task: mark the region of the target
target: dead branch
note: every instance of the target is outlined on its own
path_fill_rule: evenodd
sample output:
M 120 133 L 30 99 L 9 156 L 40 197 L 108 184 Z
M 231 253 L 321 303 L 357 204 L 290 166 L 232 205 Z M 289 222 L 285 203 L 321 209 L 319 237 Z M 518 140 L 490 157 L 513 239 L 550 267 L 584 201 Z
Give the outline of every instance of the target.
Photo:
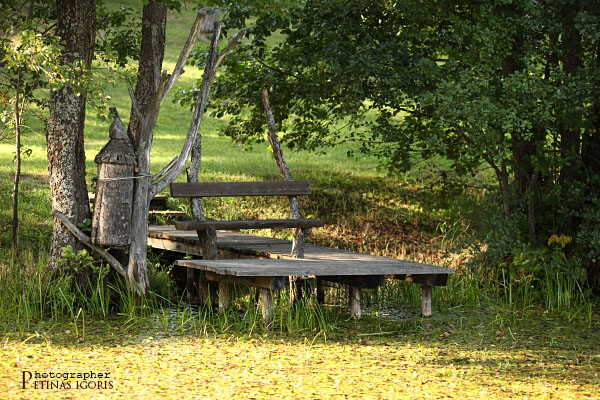
M 83 243 L 88 247 L 97 253 L 122 276 L 127 279 L 127 274 L 126 270 L 120 262 L 113 256 L 103 249 L 93 244 L 92 243 L 90 237 L 80 230 L 72 223 L 61 213 L 57 211 L 53 211 L 53 215 L 61 221 L 67 229 Z
M 197 135 L 198 129 L 201 121 L 208 101 L 208 97 L 211 81 L 212 72 L 216 62 L 217 54 L 217 46 L 220 35 L 221 29 L 220 23 L 217 23 L 211 44 L 196 104 L 193 117 L 181 152 L 175 165 L 163 178 L 153 184 L 151 190 L 151 196 L 158 194 L 168 186 L 182 171 L 190 155 L 193 144 Z
M 205 17 L 205 14 L 198 13 L 187 40 L 181 52 L 175 67 L 164 87 L 162 91 L 157 93 L 161 102 L 175 84 L 184 71 L 184 67 L 197 39 L 203 21 Z
M 279 139 L 276 132 L 276 123 L 272 111 L 270 107 L 268 93 L 267 89 L 262 89 L 262 99 L 267 120 L 268 130 L 268 138 L 273 150 L 273 154 L 283 179 L 287 181 L 291 181 L 294 179 L 287 165 Z
M 153 182 L 157 180 L 167 173 L 171 168 L 175 165 L 179 158 L 179 156 L 176 156 L 159 172 L 151 177 Z
M 229 52 L 234 48 L 245 35 L 246 31 L 242 30 L 236 34 L 231 40 L 223 51 L 218 55 L 215 63 L 211 72 L 210 80 L 212 81 L 216 75 L 218 69 L 220 65 Z

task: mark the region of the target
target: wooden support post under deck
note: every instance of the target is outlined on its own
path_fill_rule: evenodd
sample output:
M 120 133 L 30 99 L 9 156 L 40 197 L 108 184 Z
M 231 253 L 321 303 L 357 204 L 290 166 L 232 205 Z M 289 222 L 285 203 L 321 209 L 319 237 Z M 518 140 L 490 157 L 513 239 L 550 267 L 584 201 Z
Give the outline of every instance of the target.
M 218 301 L 219 311 L 223 312 L 227 311 L 226 310 L 229 306 L 229 284 L 226 282 L 221 281 L 220 283 L 219 281 L 219 297 Z
M 317 300 L 318 304 L 324 304 L 324 298 L 325 296 L 323 282 L 321 279 L 317 278 L 316 281 Z
M 198 295 L 200 303 L 205 306 L 209 304 L 216 305 L 218 290 L 217 285 L 213 284 L 210 284 L 206 277 L 206 271 L 198 271 Z M 188 272 L 192 268 L 188 268 Z
M 272 294 L 270 289 L 260 288 L 260 299 L 262 315 L 263 322 L 266 324 L 270 324 L 272 322 L 274 315 L 274 310 Z
M 349 290 L 349 303 L 350 313 L 351 317 L 358 320 L 361 319 L 361 291 L 359 287 L 354 286 L 350 285 Z
M 432 285 L 422 284 L 421 287 L 421 313 L 423 317 L 430 317 L 432 314 Z
M 198 300 L 198 289 L 196 285 L 195 274 L 196 276 L 196 270 L 187 267 L 186 272 L 186 279 L 187 297 L 189 302 L 192 302 Z

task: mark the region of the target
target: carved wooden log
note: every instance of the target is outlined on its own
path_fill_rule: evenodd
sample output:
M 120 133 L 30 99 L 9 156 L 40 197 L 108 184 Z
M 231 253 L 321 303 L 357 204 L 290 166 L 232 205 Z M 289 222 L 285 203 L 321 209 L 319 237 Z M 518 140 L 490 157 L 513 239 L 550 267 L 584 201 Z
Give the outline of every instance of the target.
M 95 198 L 91 237 L 92 243 L 100 246 L 124 249 L 128 247 L 131 241 L 131 224 L 135 166 L 136 166 L 136 156 L 125 127 L 121 121 L 115 109 L 112 109 L 114 116 L 114 120 L 110 128 L 110 140 L 96 156 L 95 161 L 98 165 L 97 191 Z

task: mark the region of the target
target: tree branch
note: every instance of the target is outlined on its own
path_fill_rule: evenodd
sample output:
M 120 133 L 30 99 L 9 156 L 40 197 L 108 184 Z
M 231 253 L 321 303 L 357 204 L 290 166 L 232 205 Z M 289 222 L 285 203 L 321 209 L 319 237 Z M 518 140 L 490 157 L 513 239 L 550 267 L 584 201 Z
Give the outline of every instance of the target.
M 97 253 L 113 267 L 120 275 L 127 279 L 127 273 L 125 267 L 113 256 L 103 249 L 93 244 L 92 243 L 90 237 L 80 230 L 72 223 L 61 213 L 57 211 L 53 211 L 53 215 L 61 221 L 67 229 L 83 243 L 88 247 Z
M 152 181 L 156 181 L 157 180 L 167 173 L 176 163 L 180 156 L 176 156 L 159 172 L 156 174 L 152 176 Z
M 140 107 L 134 92 L 133 88 L 129 87 L 128 88 L 130 98 L 132 102 L 132 106 L 136 115 L 135 115 L 138 120 L 140 120 L 143 118 Z
M 158 92 L 159 102 L 160 104 L 175 84 L 184 71 L 184 67 L 197 39 L 205 14 L 198 13 L 187 40 L 181 52 L 175 67 L 164 87 L 163 90 Z
M 287 165 L 279 139 L 276 132 L 276 124 L 269 102 L 268 92 L 267 89 L 262 89 L 261 93 L 268 127 L 268 138 L 273 150 L 273 154 L 283 179 L 287 181 L 293 181 L 293 177 Z
M 220 65 L 229 52 L 234 48 L 245 35 L 246 31 L 245 30 L 241 30 L 232 38 L 224 50 L 218 55 L 214 65 L 211 72 L 210 81 L 212 81 L 216 75 L 218 69 Z
M 199 126 L 207 104 L 210 85 L 216 73 L 214 69 L 217 59 L 217 46 L 221 31 L 221 27 L 220 23 L 216 23 L 214 32 L 200 88 L 198 95 L 193 117 L 189 127 L 184 145 L 175 165 L 163 178 L 153 184 L 150 191 L 150 195 L 153 196 L 159 193 L 167 187 L 182 171 L 190 155 L 193 144 L 197 136 Z
M 301 77 L 293 74 L 276 67 L 271 66 L 265 63 L 265 62 L 254 56 L 252 56 L 256 62 L 257 61 L 260 64 L 269 69 L 275 72 L 300 80 L 305 80 Z

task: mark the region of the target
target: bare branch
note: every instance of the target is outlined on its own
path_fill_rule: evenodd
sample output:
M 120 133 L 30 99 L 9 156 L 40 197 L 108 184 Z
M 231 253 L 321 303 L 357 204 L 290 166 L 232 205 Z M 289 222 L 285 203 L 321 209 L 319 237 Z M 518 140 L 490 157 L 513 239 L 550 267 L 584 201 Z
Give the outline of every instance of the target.
M 198 95 L 193 117 L 188 130 L 185 142 L 179 157 L 174 167 L 162 178 L 153 184 L 149 194 L 153 196 L 159 193 L 167 187 L 182 171 L 190 155 L 193 144 L 197 136 L 199 126 L 201 122 L 208 100 L 210 85 L 215 75 L 213 71 L 217 56 L 217 46 L 221 31 L 221 27 L 220 23 L 216 23 L 210 48 Z
M 217 70 L 224 59 L 227 55 L 239 42 L 245 35 L 246 31 L 242 30 L 236 34 L 230 41 L 226 47 L 217 57 L 217 59 L 212 69 L 211 74 L 210 80 L 212 81 L 216 75 Z
M 255 61 L 256 61 L 265 67 L 273 71 L 277 72 L 281 74 L 286 75 L 299 80 L 303 80 L 305 79 L 301 77 L 288 72 L 276 67 L 271 66 L 265 63 L 265 62 L 254 56 L 252 56 Z
M 268 128 L 268 138 L 273 150 L 273 155 L 276 161 L 281 174 L 284 180 L 288 181 L 292 181 L 293 177 L 287 165 L 279 139 L 276 132 L 276 124 L 269 102 L 268 92 L 267 89 L 262 89 L 262 97 Z
M 126 270 L 120 262 L 113 256 L 103 249 L 93 244 L 92 243 L 90 237 L 80 230 L 72 223 L 61 213 L 57 211 L 53 211 L 53 215 L 61 221 L 69 231 L 88 247 L 93 250 L 97 253 L 111 265 L 120 275 L 127 279 L 127 274 Z
M 162 102 L 165 97 L 175 84 L 184 71 L 184 67 L 197 39 L 205 14 L 198 13 L 187 40 L 181 52 L 175 67 L 166 84 L 162 91 L 159 91 L 159 102 Z
M 159 172 L 156 174 L 152 176 L 152 181 L 155 181 L 160 178 L 168 172 L 176 163 L 179 158 L 179 156 L 176 156 Z

